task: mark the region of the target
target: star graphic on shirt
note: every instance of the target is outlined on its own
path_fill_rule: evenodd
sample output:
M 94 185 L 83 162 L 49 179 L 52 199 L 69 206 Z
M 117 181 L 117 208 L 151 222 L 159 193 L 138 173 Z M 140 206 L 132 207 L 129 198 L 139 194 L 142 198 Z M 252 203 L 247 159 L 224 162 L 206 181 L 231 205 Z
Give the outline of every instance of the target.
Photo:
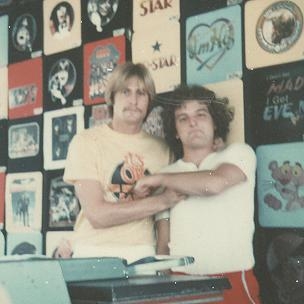
M 160 51 L 160 47 L 161 45 L 157 40 L 154 45 L 152 45 L 154 51 Z

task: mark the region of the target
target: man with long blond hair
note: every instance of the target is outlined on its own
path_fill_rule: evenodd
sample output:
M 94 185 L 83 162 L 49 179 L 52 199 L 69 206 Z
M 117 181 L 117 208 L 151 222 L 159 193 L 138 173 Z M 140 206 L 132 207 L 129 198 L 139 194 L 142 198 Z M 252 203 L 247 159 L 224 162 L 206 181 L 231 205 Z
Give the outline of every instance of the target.
M 111 75 L 106 90 L 105 99 L 112 113 L 112 122 L 86 130 L 74 137 L 69 147 L 64 175 L 64 181 L 73 184 L 81 205 L 81 210 L 74 228 L 75 232 L 73 237 L 69 242 L 63 241 L 55 253 L 55 257 L 117 256 L 132 261 L 147 256 L 155 254 L 155 235 L 153 215 L 159 212 L 174 206 L 183 196 L 170 189 L 157 195 L 139 199 L 135 197 L 132 191 L 136 181 L 145 175 L 155 173 L 170 162 L 171 154 L 164 140 L 151 136 L 142 130 L 142 125 L 150 110 L 155 93 L 154 82 L 148 70 L 143 64 L 128 62 L 116 67 Z

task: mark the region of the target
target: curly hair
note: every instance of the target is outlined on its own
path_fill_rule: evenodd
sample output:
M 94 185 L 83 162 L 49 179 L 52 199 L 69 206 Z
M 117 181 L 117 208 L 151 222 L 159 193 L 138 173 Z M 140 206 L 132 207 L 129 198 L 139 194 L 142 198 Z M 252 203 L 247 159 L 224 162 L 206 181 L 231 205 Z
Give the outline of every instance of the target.
M 164 128 L 165 139 L 177 158 L 181 158 L 183 155 L 183 149 L 181 141 L 176 138 L 177 132 L 175 122 L 175 110 L 180 107 L 186 102 L 190 100 L 197 100 L 206 103 L 209 112 L 212 118 L 215 128 L 214 138 L 220 138 L 225 142 L 227 138 L 230 128 L 229 126 L 234 117 L 234 109 L 230 107 L 228 98 L 218 98 L 214 92 L 204 87 L 196 85 L 189 86 L 182 84 L 174 90 L 166 95 L 166 98 L 158 100 L 164 104 L 164 110 L 162 113 Z

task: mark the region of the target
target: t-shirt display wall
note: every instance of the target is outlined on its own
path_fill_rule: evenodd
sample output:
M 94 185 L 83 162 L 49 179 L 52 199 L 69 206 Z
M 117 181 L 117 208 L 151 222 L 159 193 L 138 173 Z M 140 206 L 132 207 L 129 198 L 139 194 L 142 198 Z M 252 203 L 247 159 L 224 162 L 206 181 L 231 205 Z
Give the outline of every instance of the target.
M 263 286 L 270 284 L 273 265 L 266 271 L 268 249 L 273 251 L 275 238 L 286 232 L 302 235 L 304 208 L 304 37 L 303 29 L 304 2 L 300 0 L 86 0 L 21 0 L 4 2 L 0 6 L 0 245 L 0 255 L 30 253 L 50 255 L 59 237 L 72 232 L 80 206 L 73 187 L 62 180 L 68 146 L 74 135 L 82 130 L 111 120 L 104 101 L 104 91 L 108 78 L 115 66 L 128 60 L 144 63 L 152 73 L 160 97 L 156 99 L 155 107 L 145 125 L 148 132 L 162 137 L 160 113 L 164 95 L 180 83 L 203 85 L 213 90 L 220 96 L 227 96 L 234 107 L 235 116 L 228 142 L 245 141 L 255 148 L 258 158 L 256 208 L 256 247 L 257 274 Z M 282 301 L 273 288 L 261 288 L 264 298 L 278 297 L 276 304 Z

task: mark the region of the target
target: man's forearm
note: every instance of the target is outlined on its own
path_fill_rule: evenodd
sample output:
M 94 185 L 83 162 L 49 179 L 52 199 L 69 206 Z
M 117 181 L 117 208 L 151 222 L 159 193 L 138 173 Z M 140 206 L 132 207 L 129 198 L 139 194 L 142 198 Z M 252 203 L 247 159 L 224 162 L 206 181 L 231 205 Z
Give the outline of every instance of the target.
M 163 187 L 174 189 L 175 191 L 190 195 L 208 196 L 217 194 L 234 185 L 246 180 L 246 176 L 244 174 L 239 168 L 234 165 L 230 164 L 224 164 L 213 170 L 205 170 L 194 172 L 168 173 L 164 173 L 159 175 L 159 182 Z
M 212 176 L 213 172 L 208 170 L 208 171 L 193 172 L 177 173 L 168 173 L 162 174 L 161 183 L 164 187 L 173 189 L 176 191 L 189 195 L 196 195 L 203 196 L 212 195 L 218 193 L 219 189 L 219 183 L 223 182 L 218 177 Z
M 153 215 L 169 208 L 176 204 L 180 200 L 184 198 L 184 196 L 174 193 L 174 191 L 166 191 L 168 192 L 159 194 L 145 198 L 132 201 L 119 201 L 115 203 L 111 202 L 103 202 L 94 210 L 87 205 L 83 209 L 84 214 L 88 219 L 93 227 L 96 229 L 101 228 L 105 228 L 124 224 L 133 221 L 142 219 Z

